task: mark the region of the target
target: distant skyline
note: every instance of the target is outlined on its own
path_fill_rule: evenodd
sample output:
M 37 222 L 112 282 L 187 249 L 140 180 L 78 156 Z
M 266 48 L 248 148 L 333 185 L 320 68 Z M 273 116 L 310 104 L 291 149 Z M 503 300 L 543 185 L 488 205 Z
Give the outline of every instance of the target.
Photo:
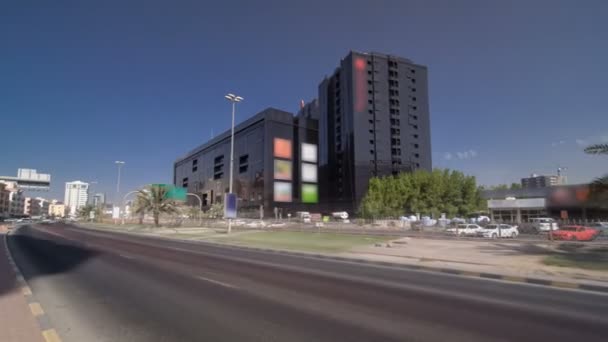
M 124 160 L 121 183 L 122 194 L 148 183 L 171 183 L 173 160 L 230 127 L 230 105 L 222 96 L 231 91 L 246 98 L 237 108 L 238 123 L 269 106 L 296 113 L 300 99 L 308 101 L 317 96 L 317 87 L 325 75 L 330 75 L 350 50 L 394 54 L 428 66 L 433 160 L 434 167 L 447 167 L 475 175 L 481 185 L 517 182 L 533 173 L 555 174 L 558 166 L 565 167 L 569 183 L 583 183 L 608 172 L 608 159 L 583 154 L 584 145 L 608 141 L 608 98 L 606 94 L 608 47 L 605 40 L 608 29 L 608 2 L 587 0 L 584 6 L 574 1 L 547 0 L 498 2 L 478 1 L 312 1 L 301 2 L 265 1 L 209 4 L 193 1 L 110 1 L 99 2 L 49 1 L 22 1 L 3 4 L 0 14 L 0 39 L 3 43 L 0 57 L 0 110 L 3 147 L 0 151 L 0 175 L 14 175 L 18 168 L 33 168 L 52 175 L 52 191 L 36 195 L 62 200 L 65 181 L 97 181 L 92 192 L 106 192 L 108 201 L 115 200 L 117 171 L 114 160 Z

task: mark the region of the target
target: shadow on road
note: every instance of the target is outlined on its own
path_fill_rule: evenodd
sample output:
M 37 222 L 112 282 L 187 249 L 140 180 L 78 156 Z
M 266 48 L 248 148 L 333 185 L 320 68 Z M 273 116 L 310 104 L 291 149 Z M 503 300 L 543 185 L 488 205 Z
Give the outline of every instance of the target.
M 95 251 L 86 249 L 70 244 L 52 241 L 44 236 L 37 236 L 32 233 L 28 227 L 22 227 L 15 233 L 7 235 L 7 242 L 12 256 L 19 267 L 26 281 L 40 277 L 68 272 L 72 270 L 93 258 L 98 256 L 101 253 Z M 0 296 L 14 289 L 17 285 L 15 279 L 10 273 L 2 272 L 0 282 Z M 0 271 L 4 271 L 1 266 Z

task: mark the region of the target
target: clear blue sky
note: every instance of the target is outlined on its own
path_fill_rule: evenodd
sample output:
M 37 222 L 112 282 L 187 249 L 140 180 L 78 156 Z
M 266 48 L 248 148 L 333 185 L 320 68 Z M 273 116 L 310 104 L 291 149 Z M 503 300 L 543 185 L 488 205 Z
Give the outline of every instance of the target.
M 229 126 L 229 105 L 222 96 L 232 91 L 246 98 L 237 111 L 238 122 L 269 106 L 295 112 L 300 99 L 315 98 L 319 81 L 333 70 L 349 50 L 378 51 L 407 57 L 429 67 L 433 155 L 434 166 L 458 169 L 477 176 L 480 183 L 491 184 L 516 181 L 532 172 L 550 173 L 559 165 L 567 166 L 571 182 L 583 182 L 608 171 L 608 159 L 583 155 L 581 145 L 596 141 L 608 141 L 608 1 L 563 1 L 551 0 L 519 1 L 222 1 L 209 6 L 208 1 L 34 1 L 4 1 L 0 6 L 0 121 L 1 126 L 0 174 L 14 174 L 19 166 L 53 174 L 53 186 L 47 197 L 62 199 L 65 180 L 99 181 L 96 187 L 113 197 L 116 177 L 115 160 L 125 160 L 123 187 L 126 191 L 150 182 L 171 182 L 173 160 Z

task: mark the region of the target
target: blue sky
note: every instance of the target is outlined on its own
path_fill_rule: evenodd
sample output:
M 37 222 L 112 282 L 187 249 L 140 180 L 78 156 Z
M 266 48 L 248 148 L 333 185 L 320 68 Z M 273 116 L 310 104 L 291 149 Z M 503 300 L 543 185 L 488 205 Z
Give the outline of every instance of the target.
M 130 190 L 150 182 L 171 182 L 173 160 L 229 126 L 230 107 L 222 95 L 232 91 L 246 98 L 237 110 L 238 122 L 269 106 L 295 112 L 300 99 L 308 100 L 316 96 L 318 83 L 336 67 L 349 50 L 384 52 L 404 56 L 429 67 L 433 157 L 434 166 L 454 168 L 476 176 L 482 184 L 510 183 L 533 172 L 551 173 L 560 165 L 567 167 L 570 182 L 585 182 L 608 171 L 608 158 L 583 155 L 581 145 L 608 140 L 608 19 L 608 2 L 588 0 L 579 2 L 550 0 L 518 1 L 245 1 L 204 2 L 200 1 L 3 1 L 0 8 L 0 112 L 2 147 L 0 151 L 0 174 L 15 174 L 18 167 L 34 168 L 52 174 L 53 185 L 48 197 L 63 199 L 63 182 L 72 180 L 97 181 L 96 188 L 113 197 L 116 178 L 115 160 L 125 160 L 122 189 Z

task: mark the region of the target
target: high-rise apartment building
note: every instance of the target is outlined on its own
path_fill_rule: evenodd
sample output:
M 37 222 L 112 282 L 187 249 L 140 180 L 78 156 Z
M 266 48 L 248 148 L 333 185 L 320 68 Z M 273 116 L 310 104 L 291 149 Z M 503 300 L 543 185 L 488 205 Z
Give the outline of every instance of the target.
M 427 70 L 426 66 L 416 64 L 406 58 L 377 53 L 361 53 L 353 51 L 342 60 L 339 66 L 330 77 L 326 77 L 319 86 L 319 133 L 321 185 L 321 198 L 327 200 L 326 207 L 331 210 L 344 209 L 352 212 L 357 210 L 360 202 L 367 190 L 369 179 L 375 176 L 384 176 L 421 169 L 432 170 Z
M 5 189 L 8 193 L 8 216 L 14 217 L 23 215 L 24 211 L 25 196 L 23 190 L 19 186 L 16 181 L 0 181 L 0 183 L 5 184 Z
M 81 181 L 74 181 L 72 182 L 66 182 L 65 187 L 65 191 L 64 204 L 69 207 L 69 214 L 73 216 L 76 215 L 77 210 L 87 204 L 88 196 L 88 190 L 89 184 Z

